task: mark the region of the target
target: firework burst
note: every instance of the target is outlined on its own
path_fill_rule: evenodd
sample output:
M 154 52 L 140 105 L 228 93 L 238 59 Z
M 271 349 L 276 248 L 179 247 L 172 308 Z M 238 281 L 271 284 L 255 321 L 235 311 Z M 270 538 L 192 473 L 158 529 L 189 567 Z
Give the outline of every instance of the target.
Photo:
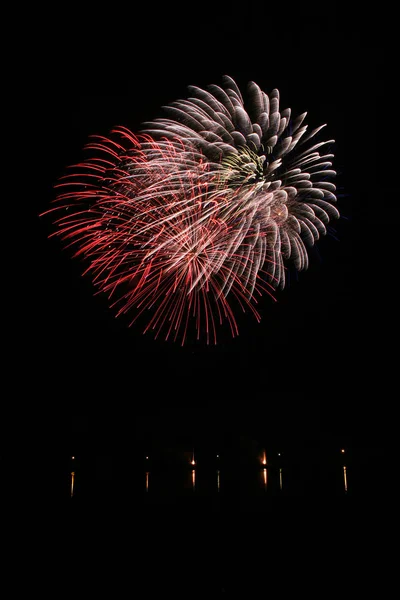
M 76 166 L 59 183 L 55 209 L 55 233 L 76 250 L 73 255 L 85 257 L 94 284 L 108 296 L 118 315 L 128 313 L 133 315 L 132 323 L 144 312 L 150 315 L 145 331 L 184 342 L 190 325 L 194 321 L 198 338 L 204 332 L 208 341 L 216 342 L 218 326 L 226 319 L 234 337 L 238 332 L 233 306 L 248 309 L 259 319 L 255 306 L 257 297 L 285 286 L 285 263 L 290 261 L 299 272 L 308 266 L 307 248 L 325 234 L 329 221 L 340 216 L 336 208 L 335 186 L 329 181 L 336 173 L 331 169 L 333 154 L 323 154 L 322 148 L 334 141 L 314 141 L 322 126 L 309 132 L 304 122 L 306 112 L 292 120 L 290 108 L 280 111 L 278 89 L 266 95 L 253 81 L 249 85 L 246 105 L 235 82 L 226 75 L 221 88 L 214 85 L 205 90 L 190 86 L 190 96 L 165 107 L 167 116 L 145 124 L 139 136 L 122 127 L 113 130 L 109 138 L 93 137 L 87 148 L 92 156 Z

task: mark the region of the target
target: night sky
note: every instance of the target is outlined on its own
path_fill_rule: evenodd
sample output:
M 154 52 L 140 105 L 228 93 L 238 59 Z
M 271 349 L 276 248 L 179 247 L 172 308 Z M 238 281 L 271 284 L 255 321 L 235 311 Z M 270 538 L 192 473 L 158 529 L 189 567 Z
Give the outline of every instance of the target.
M 30 184 L 29 213 L 32 240 L 27 257 L 33 277 L 29 309 L 25 307 L 29 385 L 66 439 L 107 451 L 129 447 L 134 436 L 138 440 L 157 435 L 168 445 L 212 438 L 222 433 L 227 437 L 267 438 L 274 444 L 382 445 L 385 435 L 384 406 L 378 402 L 382 380 L 374 286 L 366 239 L 369 217 L 370 191 L 377 176 L 365 161 L 366 143 L 365 123 L 370 115 L 371 90 L 382 89 L 384 53 L 381 43 L 365 35 L 365 22 L 336 11 L 334 3 L 320 4 L 317 10 L 307 6 L 271 8 L 245 3 L 244 8 L 215 11 L 212 6 L 190 14 L 168 7 L 144 9 L 121 21 L 112 9 L 106 14 L 74 12 L 73 8 L 57 16 L 36 65 L 37 76 L 31 105 L 36 177 Z M 292 107 L 292 115 L 307 111 L 309 128 L 328 123 L 324 136 L 336 139 L 334 167 L 337 171 L 338 207 L 343 218 L 332 223 L 336 234 L 325 237 L 310 254 L 310 269 L 297 275 L 292 270 L 288 287 L 276 295 L 276 304 L 265 295 L 258 307 L 263 319 L 259 325 L 250 313 L 238 317 L 240 337 L 233 339 L 222 329 L 217 347 L 189 340 L 185 347 L 144 335 L 138 327 L 127 328 L 128 319 L 115 319 L 104 297 L 94 296 L 90 279 L 81 277 L 82 263 L 72 259 L 57 239 L 46 239 L 52 230 L 50 219 L 37 216 L 48 207 L 55 194 L 53 187 L 67 166 L 83 159 L 82 149 L 90 134 L 107 135 L 113 126 L 124 125 L 136 132 L 142 122 L 162 115 L 162 106 L 185 96 L 187 85 L 220 84 L 224 73 L 234 78 L 244 92 L 247 81 L 254 80 L 266 92 L 279 88 L 282 108 Z

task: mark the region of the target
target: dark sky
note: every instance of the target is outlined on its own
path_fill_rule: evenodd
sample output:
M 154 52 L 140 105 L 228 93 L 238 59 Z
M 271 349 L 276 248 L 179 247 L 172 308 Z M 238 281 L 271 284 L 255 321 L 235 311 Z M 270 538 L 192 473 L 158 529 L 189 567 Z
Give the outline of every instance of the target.
M 365 35 L 364 14 L 357 19 L 336 10 L 335 3 L 312 6 L 270 8 L 264 3 L 217 11 L 210 5 L 190 14 L 167 6 L 161 10 L 154 5 L 126 17 L 117 9 L 101 15 L 94 11 L 83 16 L 77 8 L 55 17 L 36 65 L 37 78 L 31 105 L 36 172 L 30 209 L 33 242 L 28 260 L 32 267 L 34 296 L 27 326 L 30 386 L 79 434 L 100 444 L 128 443 L 133 432 L 157 431 L 170 434 L 172 441 L 187 431 L 205 439 L 220 427 L 236 435 L 242 433 L 255 437 L 266 431 L 273 440 L 339 440 L 351 444 L 366 444 L 384 439 L 385 418 L 377 403 L 380 387 L 379 350 L 375 343 L 377 319 L 374 315 L 371 282 L 366 282 L 368 250 L 364 249 L 372 171 L 365 178 L 365 123 L 370 114 L 371 91 L 382 86 L 384 51 L 379 41 Z M 312 255 L 309 271 L 292 278 L 290 287 L 277 295 L 277 304 L 265 297 L 259 306 L 263 321 L 258 325 L 250 314 L 239 319 L 240 337 L 233 339 L 223 334 L 216 348 L 190 342 L 183 348 L 170 342 L 156 341 L 112 316 L 103 297 L 94 297 L 90 281 L 82 278 L 80 262 L 71 260 L 58 241 L 46 239 L 51 230 L 49 220 L 37 218 L 54 197 L 53 186 L 68 166 L 82 158 L 82 148 L 90 134 L 107 134 L 114 125 L 124 125 L 136 131 L 142 122 L 162 115 L 161 106 L 186 95 L 187 85 L 220 84 L 222 75 L 230 74 L 242 88 L 252 79 L 267 93 L 276 87 L 280 90 L 282 107 L 290 106 L 295 115 L 308 110 L 310 127 L 327 122 L 326 134 L 336 140 L 335 146 L 339 208 L 343 218 L 334 224 L 337 236 L 324 238 Z

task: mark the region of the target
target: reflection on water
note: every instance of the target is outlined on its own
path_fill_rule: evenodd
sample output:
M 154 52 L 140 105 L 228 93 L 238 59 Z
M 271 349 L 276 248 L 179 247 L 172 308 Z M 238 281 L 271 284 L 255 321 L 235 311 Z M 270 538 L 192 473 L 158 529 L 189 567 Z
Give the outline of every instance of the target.
M 263 482 L 265 491 L 267 491 L 268 477 L 267 468 L 264 468 L 263 471 Z
M 71 471 L 70 488 L 70 494 L 72 498 L 74 495 L 74 489 L 75 475 L 75 471 Z M 75 460 L 75 456 L 71 456 L 71 460 L 73 461 Z
M 345 465 L 343 465 L 343 474 L 344 490 L 346 494 L 348 490 L 347 479 L 347 470 Z M 343 447 L 340 452 L 344 455 L 345 454 L 345 450 Z
M 318 463 L 314 462 L 286 462 L 276 453 L 267 459 L 265 451 L 255 455 L 253 465 L 232 461 L 225 462 L 218 460 L 219 456 L 207 457 L 207 463 L 199 451 L 199 457 L 190 451 L 180 465 L 164 464 L 155 464 L 151 471 L 152 479 L 152 491 L 149 495 L 150 479 L 150 470 L 149 457 L 143 454 L 144 463 L 128 466 L 128 460 L 121 469 L 117 463 L 115 469 L 105 468 L 105 462 L 101 461 L 101 471 L 98 462 L 85 462 L 80 456 L 70 457 L 70 466 L 64 476 L 68 486 L 66 492 L 75 502 L 89 494 L 104 494 L 103 483 L 108 481 L 106 494 L 113 494 L 116 488 L 123 489 L 128 492 L 140 489 L 144 497 L 148 497 L 147 504 L 165 498 L 171 499 L 196 497 L 196 501 L 207 497 L 212 498 L 219 504 L 237 497 L 263 502 L 274 496 L 296 496 L 306 494 L 323 493 L 354 496 L 365 482 L 365 478 L 361 476 L 353 456 L 339 447 L 336 451 L 336 458 Z M 285 489 L 283 485 L 283 469 L 285 469 Z M 348 471 L 350 466 L 351 474 L 349 488 Z M 143 490 L 143 474 L 146 484 Z M 222 477 L 224 485 L 220 486 Z

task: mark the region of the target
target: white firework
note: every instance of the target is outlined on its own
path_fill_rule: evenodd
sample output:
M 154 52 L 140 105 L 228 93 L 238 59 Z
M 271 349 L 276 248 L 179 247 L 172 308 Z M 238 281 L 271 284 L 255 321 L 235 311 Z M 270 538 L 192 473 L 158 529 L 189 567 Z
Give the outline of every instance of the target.
M 266 271 L 267 280 L 275 288 L 285 286 L 284 261 L 292 261 L 296 269 L 300 271 L 308 267 L 307 245 L 311 246 L 323 235 L 330 220 L 339 217 L 339 212 L 332 203 L 336 202 L 335 185 L 329 181 L 336 173 L 331 169 L 333 154 L 321 154 L 322 147 L 332 144 L 334 140 L 314 142 L 314 138 L 325 125 L 308 132 L 304 113 L 292 120 L 290 108 L 280 111 L 280 94 L 275 88 L 268 97 L 255 82 L 248 83 L 248 102 L 246 106 L 238 87 L 231 77 L 225 75 L 222 88 L 213 84 L 206 90 L 191 86 L 189 98 L 174 102 L 165 108 L 169 117 L 156 119 L 146 125 L 145 131 L 155 139 L 166 139 L 176 147 L 178 157 L 172 172 L 180 174 L 179 186 L 185 171 L 193 172 L 193 161 L 188 165 L 187 156 L 196 157 L 194 161 L 208 161 L 209 197 L 219 198 L 214 208 L 231 232 L 229 244 L 225 244 L 225 259 L 230 266 L 223 289 L 226 296 L 237 274 L 251 297 L 260 269 Z
M 95 155 L 76 167 L 77 171 L 63 178 L 56 211 L 63 211 L 57 222 L 59 236 L 78 247 L 76 254 L 87 257 L 94 283 L 120 306 L 118 314 L 135 309 L 136 317 L 148 309 L 154 310 L 146 329 L 165 330 L 177 339 L 181 332 L 184 342 L 189 320 L 195 316 L 198 338 L 204 325 L 208 338 L 210 328 L 216 341 L 216 321 L 228 320 L 233 336 L 238 332 L 230 300 L 233 296 L 242 308 L 249 307 L 258 320 L 255 295 L 285 286 L 285 263 L 291 261 L 298 271 L 308 267 L 307 246 L 311 246 L 324 234 L 331 219 L 339 217 L 333 182 L 332 155 L 321 150 L 334 141 L 316 141 L 316 136 L 325 125 L 308 132 L 304 113 L 292 120 L 290 108 L 280 111 L 278 90 L 274 89 L 268 97 L 253 81 L 248 85 L 248 100 L 246 105 L 235 82 L 226 75 L 222 87 L 212 85 L 206 90 L 190 86 L 190 96 L 166 106 L 167 116 L 145 124 L 139 137 L 123 127 L 114 130 L 114 139 L 98 138 L 87 146 Z

